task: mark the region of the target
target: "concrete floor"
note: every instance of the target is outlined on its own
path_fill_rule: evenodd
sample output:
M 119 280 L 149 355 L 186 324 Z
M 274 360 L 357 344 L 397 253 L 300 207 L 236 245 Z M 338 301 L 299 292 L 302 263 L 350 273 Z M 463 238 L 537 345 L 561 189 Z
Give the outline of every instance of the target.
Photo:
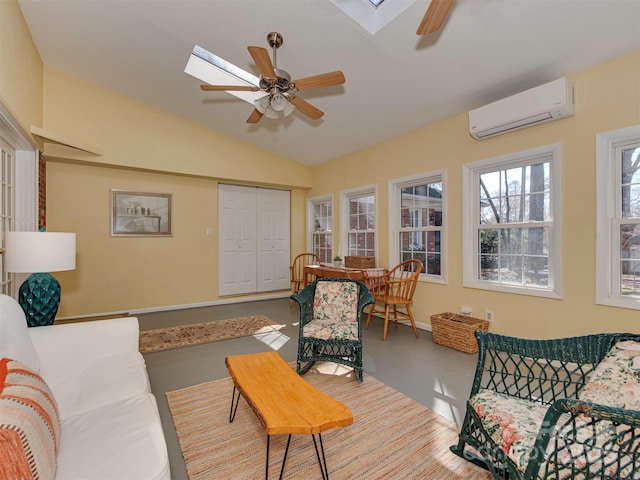
M 280 324 L 287 324 L 285 329 L 262 340 L 251 336 L 183 348 L 152 353 L 144 355 L 153 393 L 156 397 L 167 443 L 173 480 L 187 480 L 186 471 L 166 399 L 166 392 L 228 376 L 224 361 L 227 355 L 277 350 L 287 362 L 296 359 L 299 315 L 298 305 L 291 306 L 288 298 L 198 308 L 150 313 L 138 315 L 141 330 L 261 314 Z M 471 355 L 434 344 L 429 331 L 419 329 L 420 337 L 416 339 L 410 326 L 401 325 L 396 329 L 390 326 L 387 341 L 382 341 L 382 319 L 374 317 L 369 328 L 364 334 L 364 366 L 365 372 L 460 425 L 464 414 L 464 406 L 471 388 L 477 355 Z M 231 392 L 220 392 L 230 397 Z

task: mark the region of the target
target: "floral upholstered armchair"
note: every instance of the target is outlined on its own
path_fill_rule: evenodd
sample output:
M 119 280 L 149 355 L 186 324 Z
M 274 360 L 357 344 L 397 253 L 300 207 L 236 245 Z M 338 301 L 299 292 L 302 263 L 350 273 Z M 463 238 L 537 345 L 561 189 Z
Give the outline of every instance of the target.
M 300 305 L 299 341 L 297 359 L 297 372 L 304 375 L 316 361 L 329 361 L 353 367 L 358 381 L 362 382 L 362 313 L 365 306 L 373 303 L 373 297 L 364 283 L 359 280 L 337 279 L 322 279 L 314 281 L 297 294 L 290 296 Z
M 529 340 L 476 331 L 479 347 L 477 369 L 458 443 L 450 448 L 453 452 L 489 470 L 495 479 L 551 480 L 578 479 L 620 480 L 627 479 L 640 480 L 640 334 L 603 334 L 548 340 Z

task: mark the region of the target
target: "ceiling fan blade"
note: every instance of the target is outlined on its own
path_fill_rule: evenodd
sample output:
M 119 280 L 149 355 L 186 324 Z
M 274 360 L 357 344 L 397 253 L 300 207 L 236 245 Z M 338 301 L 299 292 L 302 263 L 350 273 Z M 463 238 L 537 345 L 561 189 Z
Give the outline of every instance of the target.
M 345 78 L 341 70 L 327 73 L 308 77 L 307 77 L 293 81 L 296 90 L 300 91 L 314 88 L 345 84 Z
M 417 35 L 425 35 L 437 31 L 442 25 L 452 5 L 453 0 L 432 0 L 416 32 Z
M 246 123 L 256 123 L 262 118 L 263 114 L 264 113 L 262 113 L 256 109 L 254 109 L 251 114 L 246 121 Z
M 201 85 L 200 88 L 204 91 L 258 91 L 261 89 L 256 86 L 251 86 L 229 85 Z
M 249 46 L 248 49 L 260 72 L 263 78 L 276 78 L 275 69 L 268 52 L 265 48 L 253 46 Z
M 315 120 L 320 118 L 325 114 L 323 112 L 299 97 L 291 96 L 289 98 L 290 102 L 300 111 L 311 118 Z

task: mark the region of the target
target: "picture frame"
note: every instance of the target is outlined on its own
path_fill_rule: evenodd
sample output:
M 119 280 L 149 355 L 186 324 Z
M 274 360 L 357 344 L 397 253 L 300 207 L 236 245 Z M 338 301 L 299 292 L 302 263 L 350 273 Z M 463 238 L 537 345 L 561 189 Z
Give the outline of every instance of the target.
M 117 189 L 111 189 L 110 212 L 111 210 L 110 229 L 111 236 L 164 237 L 173 235 L 172 194 L 143 192 Z

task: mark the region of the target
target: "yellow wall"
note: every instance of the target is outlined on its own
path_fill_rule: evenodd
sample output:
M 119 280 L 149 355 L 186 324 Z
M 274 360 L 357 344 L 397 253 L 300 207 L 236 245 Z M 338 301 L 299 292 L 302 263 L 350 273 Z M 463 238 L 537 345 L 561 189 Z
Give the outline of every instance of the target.
M 48 162 L 47 167 L 48 231 L 72 231 L 77 233 L 77 270 L 54 274 L 61 284 L 63 293 L 58 316 L 62 317 L 127 311 L 137 309 L 199 304 L 218 300 L 218 242 L 217 238 L 218 224 L 218 181 L 211 179 L 55 162 Z M 110 237 L 110 192 L 111 188 L 173 194 L 173 237 Z M 303 190 L 293 189 L 291 195 L 292 255 L 304 249 L 303 221 L 305 197 Z M 207 227 L 212 227 L 215 235 L 205 236 Z
M 333 193 L 336 202 L 341 190 L 371 184 L 378 184 L 379 265 L 388 266 L 388 180 L 440 169 L 447 169 L 448 231 L 448 285 L 421 283 L 416 290 L 414 311 L 418 322 L 430 323 L 430 315 L 447 311 L 459 312 L 461 306 L 472 306 L 474 315 L 483 317 L 485 309 L 495 310 L 495 320 L 490 329 L 497 332 L 528 337 L 552 337 L 603 331 L 640 331 L 640 312 L 632 310 L 595 305 L 595 134 L 640 123 L 640 51 L 569 76 L 576 86 L 576 113 L 574 117 L 479 141 L 472 139 L 468 133 L 468 116 L 463 114 L 315 168 L 313 189 L 308 192 L 310 196 Z M 467 288 L 462 287 L 462 164 L 548 144 L 562 143 L 562 174 L 564 299 L 556 300 Z M 335 207 L 334 232 L 339 228 L 339 209 Z
M 29 132 L 31 124 L 38 124 L 42 123 L 43 101 L 43 69 L 41 61 L 16 0 L 1 0 L 0 5 L 0 101 L 15 119 L 25 132 Z

